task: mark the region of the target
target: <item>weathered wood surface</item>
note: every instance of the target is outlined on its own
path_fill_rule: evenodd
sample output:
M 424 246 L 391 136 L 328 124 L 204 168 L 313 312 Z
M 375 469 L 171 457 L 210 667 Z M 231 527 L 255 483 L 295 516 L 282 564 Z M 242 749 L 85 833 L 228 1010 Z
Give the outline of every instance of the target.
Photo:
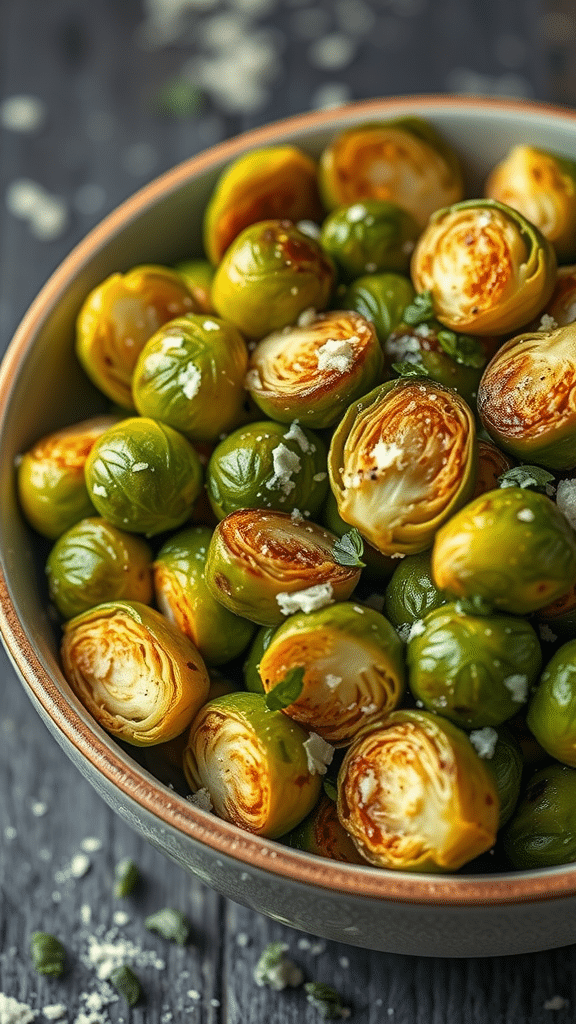
M 209 99 L 198 116 L 182 120 L 160 117 L 151 107 L 158 90 L 200 48 L 196 37 L 146 49 L 136 41 L 145 16 L 138 0 L 0 0 L 0 99 L 23 93 L 43 98 L 47 114 L 43 126 L 29 135 L 0 128 L 0 342 L 3 349 L 31 299 L 61 259 L 95 222 L 142 183 L 176 162 L 237 131 L 308 108 L 322 85 L 338 86 L 343 97 L 450 90 L 506 92 L 574 103 L 569 77 L 558 78 L 571 59 L 557 54 L 575 38 L 571 4 L 559 4 L 544 17 L 537 4 L 516 0 L 373 0 L 362 5 L 276 0 L 252 22 L 273 29 L 277 60 L 269 98 L 260 108 L 232 114 Z M 286 1024 L 320 1019 L 300 990 L 277 993 L 255 986 L 252 971 L 260 951 L 271 940 L 283 939 L 309 978 L 337 985 L 358 1024 L 535 1024 L 572 1022 L 576 1005 L 576 947 L 522 957 L 455 961 L 372 953 L 302 935 L 226 901 L 189 876 L 129 830 L 90 788 L 45 730 L 2 651 L 0 655 L 0 992 L 38 1008 L 64 1002 L 70 1024 L 86 1006 L 81 995 L 96 988 L 93 973 L 80 961 L 89 933 L 114 927 L 114 915 L 123 910 L 129 919 L 119 930 L 128 939 L 157 954 L 166 964 L 138 969 L 148 997 L 144 1005 L 128 1012 L 120 1001 L 106 1008 L 108 1020 L 154 1024 L 191 1020 L 203 1024 Z M 3 200 L 9 185 L 27 177 L 66 201 L 69 225 L 49 242 L 34 237 L 27 222 L 10 214 Z M 62 936 L 69 951 L 69 969 L 61 981 L 42 978 L 32 970 L 27 953 L 30 933 L 39 928 Z M 184 910 L 193 924 L 193 943 L 182 949 L 144 931 L 144 915 L 167 904 Z M 310 50 L 316 33 L 342 32 L 349 18 L 350 58 L 338 67 L 319 67 Z M 113 865 L 128 854 L 141 866 L 142 885 L 129 901 L 114 901 L 110 895 Z M 91 867 L 82 878 L 65 878 L 71 859 L 94 837 L 102 845 L 88 852 Z M 239 7 L 230 2 L 192 4 L 204 18 Z M 546 1002 L 557 995 L 568 1001 L 561 1009 L 545 1009 Z M 371 12 L 377 19 L 367 32 Z

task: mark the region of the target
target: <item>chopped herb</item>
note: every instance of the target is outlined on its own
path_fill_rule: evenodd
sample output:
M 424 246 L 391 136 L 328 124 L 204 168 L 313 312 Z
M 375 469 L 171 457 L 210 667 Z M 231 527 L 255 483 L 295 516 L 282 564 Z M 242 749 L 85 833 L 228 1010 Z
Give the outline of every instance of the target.
M 109 976 L 110 982 L 123 997 L 130 1007 L 134 1006 L 142 999 L 142 989 L 139 980 L 130 967 L 126 965 L 122 965 L 111 972 Z
M 460 335 L 450 330 L 442 330 L 437 333 L 437 338 L 442 350 L 459 364 L 470 368 L 481 369 L 486 365 L 486 356 L 481 342 L 477 339 L 467 335 Z
M 520 465 L 510 469 L 498 477 L 498 483 L 501 488 L 511 487 L 514 486 L 537 491 L 548 495 L 550 487 L 553 483 L 555 478 L 551 473 L 539 466 L 527 465 Z
M 493 605 L 483 597 L 479 595 L 473 595 L 467 598 L 463 598 L 456 600 L 456 610 L 458 614 L 482 616 L 490 616 L 494 613 Z
M 300 695 L 302 691 L 305 672 L 305 668 L 301 666 L 297 666 L 289 671 L 282 681 L 276 684 L 274 688 L 267 693 L 266 700 L 266 705 L 269 710 L 275 711 L 282 710 L 292 704 Z
M 41 974 L 56 977 L 61 976 L 64 970 L 66 952 L 64 947 L 56 937 L 48 933 L 37 931 L 32 934 L 30 941 L 30 951 L 33 965 L 36 971 Z
M 392 364 L 393 371 L 401 377 L 430 377 L 428 370 L 421 364 L 406 361 L 404 362 L 396 363 Z
M 341 1018 L 350 1016 L 350 1009 L 344 1006 L 341 996 L 330 986 L 323 983 L 309 982 L 304 985 L 307 1001 L 316 1008 L 322 1018 L 327 1019 Z
M 169 908 L 164 908 L 148 916 L 145 920 L 145 926 L 148 930 L 156 932 L 168 941 L 173 941 L 181 945 L 185 945 L 189 937 L 190 931 L 190 926 L 188 921 L 184 915 L 179 911 Z
M 428 290 L 416 295 L 413 300 L 404 310 L 402 317 L 403 322 L 410 325 L 418 325 L 434 317 L 434 311 L 431 291 Z
M 254 969 L 253 975 L 256 983 L 259 987 L 268 986 L 279 991 L 289 986 L 295 987 L 301 984 L 304 976 L 300 968 L 291 960 L 286 955 L 288 948 L 287 944 L 283 942 L 273 942 L 262 953 Z
M 139 881 L 140 877 L 138 867 L 130 858 L 126 857 L 116 864 L 114 875 L 115 880 L 114 883 L 113 895 L 117 898 L 124 898 L 132 893 Z
M 364 567 L 365 563 L 361 561 L 364 547 L 363 539 L 358 529 L 354 527 L 335 542 L 333 548 L 333 554 L 335 559 L 341 566 Z

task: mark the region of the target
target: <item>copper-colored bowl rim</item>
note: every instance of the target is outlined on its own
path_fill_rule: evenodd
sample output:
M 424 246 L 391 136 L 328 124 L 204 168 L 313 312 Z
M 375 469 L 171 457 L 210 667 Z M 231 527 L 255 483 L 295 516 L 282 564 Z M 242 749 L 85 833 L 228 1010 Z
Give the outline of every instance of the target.
M 410 904 L 467 906 L 542 901 L 576 894 L 576 865 L 522 872 L 487 875 L 427 875 L 403 873 L 325 860 L 250 834 L 198 808 L 149 776 L 98 728 L 85 721 L 42 664 L 22 626 L 4 575 L 0 572 L 0 633 L 10 656 L 32 696 L 61 737 L 96 768 L 98 773 L 127 797 L 156 818 L 159 823 L 211 848 L 218 855 L 282 878 L 341 894 Z M 48 280 L 19 325 L 0 367 L 0 418 L 24 356 L 50 310 L 54 307 L 81 266 L 123 227 L 166 195 L 193 178 L 235 157 L 248 147 L 276 144 L 282 137 L 337 125 L 344 112 L 355 117 L 383 116 L 390 107 L 397 112 L 428 108 L 545 115 L 576 125 L 576 114 L 565 108 L 538 102 L 489 98 L 426 95 L 361 101 L 341 108 L 296 115 L 223 142 L 183 162 L 146 185 L 104 219 L 69 254 Z

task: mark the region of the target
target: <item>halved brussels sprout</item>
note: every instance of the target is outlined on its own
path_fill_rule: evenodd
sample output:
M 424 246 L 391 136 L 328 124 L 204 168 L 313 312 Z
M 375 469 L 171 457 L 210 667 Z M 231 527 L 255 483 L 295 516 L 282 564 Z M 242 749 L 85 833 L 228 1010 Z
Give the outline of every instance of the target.
M 547 496 L 526 488 L 510 487 L 491 491 L 476 498 L 452 517 L 436 534 L 432 556 L 432 572 L 437 586 L 460 598 L 482 598 L 498 609 L 520 615 L 529 614 L 565 593 L 576 581 L 576 535 L 563 515 Z
M 360 560 L 364 563 L 362 578 L 375 586 L 379 586 L 389 579 L 399 563 L 393 557 L 385 555 L 370 544 L 364 541 Z M 337 500 L 333 493 L 329 490 L 322 512 L 321 521 L 324 526 L 339 538 L 343 538 L 346 534 L 350 534 L 350 525 L 343 520 L 338 511 Z
M 78 521 L 96 512 L 86 486 L 85 475 L 86 460 L 96 440 L 119 420 L 117 416 L 102 416 L 91 418 L 63 428 L 41 438 L 18 460 L 17 485 L 19 502 L 27 521 L 37 532 L 54 541 Z
M 527 700 L 530 687 L 537 679 L 542 662 L 540 646 L 536 633 L 525 619 L 507 615 L 476 616 L 463 613 L 457 604 L 447 604 L 429 613 L 412 627 L 407 649 L 408 681 L 412 694 L 428 710 L 441 714 L 463 728 L 472 729 L 498 725 L 512 717 Z
M 183 731 L 207 699 L 210 685 L 207 671 L 201 656 L 189 638 L 157 611 L 138 602 L 117 601 L 100 604 L 65 623 L 61 652 L 65 676 L 76 695 L 99 724 L 114 736 L 136 746 L 147 746 L 173 739 Z
M 302 688 L 300 694 L 284 708 L 286 714 L 314 731 L 335 747 L 347 746 L 363 726 L 393 710 L 399 703 L 404 691 L 404 669 L 401 643 L 394 629 L 385 617 L 372 608 L 345 602 L 310 613 L 295 614 L 278 628 L 261 658 L 259 672 L 266 692 L 271 691 L 295 670 L 302 670 Z
M 304 729 L 281 712 L 269 710 L 263 696 L 253 693 L 235 693 L 212 700 L 202 708 L 192 724 L 183 761 L 184 773 L 192 791 L 207 789 L 216 815 L 254 834 L 275 838 L 291 830 L 309 813 L 317 801 L 321 790 L 321 775 L 311 763 L 307 747 L 308 735 Z
M 211 505 L 218 519 L 241 508 L 269 508 L 281 511 L 291 511 L 294 507 L 315 518 L 324 500 L 328 487 L 328 477 L 326 469 L 327 452 L 325 444 L 318 435 L 294 422 L 289 426 L 267 420 L 253 423 L 239 428 L 222 441 L 213 452 L 206 472 L 206 486 Z
M 474 199 L 458 203 L 434 214 L 418 241 L 412 259 L 412 278 L 417 292 L 431 292 L 435 316 L 452 330 L 480 335 L 506 334 L 524 325 L 544 307 L 553 292 L 556 272 L 556 258 L 553 248 L 536 227 L 515 210 L 495 201 Z
M 246 385 L 253 399 L 266 415 L 280 422 L 287 423 L 297 419 L 308 426 L 319 428 L 332 426 L 352 401 L 368 392 L 381 377 L 383 362 L 381 347 L 372 324 L 354 311 L 333 311 L 309 316 L 304 324 L 299 324 L 288 330 L 271 333 L 260 342 L 251 353 Z
M 356 848 L 349 835 L 339 821 L 335 802 L 324 793 L 316 806 L 304 820 L 292 831 L 282 838 L 283 843 L 293 848 L 341 862 L 359 864 L 367 863 Z
M 420 119 L 408 117 L 379 123 L 370 123 L 350 128 L 339 134 L 322 153 L 319 168 L 320 191 L 325 204 L 331 210 L 338 206 L 368 199 L 388 200 L 407 210 L 415 219 L 420 227 L 424 227 L 433 211 L 461 199 L 463 194 L 462 174 L 458 157 L 432 125 Z
M 383 273 L 381 274 L 367 274 L 357 278 L 344 293 L 342 300 L 342 308 L 354 310 L 373 323 L 381 345 L 383 345 L 390 334 L 400 322 L 405 308 L 414 299 L 415 291 L 409 278 L 399 274 Z
M 202 469 L 197 453 L 184 436 L 166 425 L 144 417 L 132 417 L 121 421 L 106 431 L 94 444 L 86 461 L 85 472 L 89 495 L 99 514 L 118 528 L 151 536 L 182 525 L 189 516 L 202 485 Z
M 499 201 L 521 212 L 525 218 L 537 226 L 544 236 L 553 244 L 559 259 L 568 259 L 576 255 L 576 162 L 566 157 L 527 145 L 515 145 L 504 159 L 493 168 L 486 182 L 485 193 L 489 198 Z
M 499 831 L 511 818 L 517 805 L 521 789 L 524 761 L 520 745 L 511 731 L 507 726 L 500 726 L 495 730 L 496 740 L 492 754 L 486 761 L 487 765 L 494 777 L 499 798 L 500 810 L 498 827 Z M 478 745 L 474 742 L 475 736 L 471 733 L 471 740 L 478 751 Z
M 408 273 L 410 260 L 420 229 L 413 217 L 406 210 L 392 202 L 376 199 L 369 199 L 352 205 L 338 207 L 323 221 L 320 237 L 320 244 L 334 262 L 342 278 L 349 281 L 365 273 L 389 272 Z
M 243 674 L 245 687 L 248 691 L 258 693 L 264 693 L 264 687 L 259 672 L 260 661 L 272 638 L 277 627 L 275 626 L 261 626 L 255 637 L 243 666 Z
M 108 397 L 122 407 L 130 410 L 134 409 L 131 386 L 132 374 L 139 354 L 146 341 L 166 322 L 178 316 L 197 310 L 197 306 L 182 277 L 175 271 L 167 267 L 152 265 L 134 267 L 126 274 L 114 273 L 89 294 L 79 313 L 76 330 L 76 350 L 79 360 L 93 383 Z
M 65 620 L 69 619 L 98 604 L 114 600 L 126 599 L 151 604 L 153 597 L 152 570 L 152 552 L 148 545 L 140 538 L 119 530 L 102 518 L 90 517 L 78 522 L 60 537 L 50 551 L 46 565 L 46 570 L 50 597 Z
M 328 461 L 331 487 L 337 499 L 339 513 L 345 521 L 358 528 L 362 535 L 382 553 L 393 555 L 417 553 L 431 546 L 436 531 L 469 497 L 474 487 L 476 470 L 476 447 L 474 417 L 468 405 L 455 392 L 427 380 L 404 379 L 383 384 L 351 406 L 333 434 Z
M 416 554 L 407 556 L 397 565 L 386 589 L 385 596 L 385 608 L 387 617 L 396 628 L 409 626 L 422 619 L 431 611 L 446 604 L 447 598 L 436 586 L 432 577 L 431 560 L 431 551 L 427 550 Z M 406 637 L 410 630 L 405 629 Z
M 250 226 L 241 232 L 227 250 L 216 271 L 212 289 L 212 298 L 215 309 L 222 318 L 231 322 L 248 337 L 261 338 L 269 333 L 294 323 L 300 314 L 309 309 L 326 309 L 330 298 L 335 276 L 333 264 L 314 239 L 300 231 L 290 220 L 267 220 Z
M 494 444 L 483 439 L 478 439 L 478 470 L 474 492 L 472 497 L 476 497 L 482 494 L 495 489 L 499 486 L 499 478 L 514 466 L 514 460 Z
M 189 259 L 176 264 L 175 269 L 183 279 L 194 300 L 199 313 L 210 314 L 215 313 L 211 298 L 211 290 L 215 269 L 209 260 L 195 259 Z
M 414 324 L 400 322 L 384 343 L 384 353 L 394 372 L 404 376 L 415 376 L 419 374 L 455 390 L 474 408 L 479 382 L 489 357 L 481 339 L 458 334 L 445 328 L 438 320 L 430 319 Z
M 296 147 L 286 145 L 253 150 L 239 157 L 222 172 L 205 212 L 203 233 L 206 252 L 212 263 L 218 264 L 228 247 L 243 229 L 259 221 L 276 218 L 285 218 L 293 221 L 304 220 L 321 221 L 323 214 L 317 183 L 317 168 L 313 159 Z
M 576 464 L 576 322 L 561 328 L 521 334 L 507 342 L 495 355 L 484 372 L 478 391 L 478 411 L 484 427 L 498 445 L 521 461 L 535 463 L 551 469 L 573 469 Z
M 338 816 L 362 855 L 373 864 L 388 868 L 418 871 L 454 871 L 491 847 L 495 841 L 499 814 L 499 801 L 492 775 L 464 732 L 447 720 L 427 712 L 406 710 L 392 712 L 387 719 L 365 728 L 347 752 L 338 775 Z
M 157 603 L 160 610 L 168 619 L 176 624 L 195 644 L 208 665 L 220 665 L 238 656 L 248 644 L 254 632 L 253 624 L 234 615 L 212 597 L 204 580 L 204 570 L 212 531 L 209 527 L 198 526 L 180 532 L 168 539 L 161 547 L 154 562 L 154 585 Z
M 507 857 L 515 869 L 524 870 L 576 862 L 576 770 L 565 765 L 551 764 L 535 773 L 531 778 L 514 814 L 503 834 L 503 844 Z
M 245 399 L 244 378 L 248 363 L 248 352 L 244 339 L 231 323 L 203 315 L 190 314 L 173 320 L 158 330 L 143 347 L 134 370 L 132 386 L 134 402 L 139 413 L 167 424 L 194 441 L 216 441 L 222 433 L 236 426 L 241 421 Z
M 545 667 L 537 687 L 530 701 L 527 716 L 527 724 L 539 743 L 553 758 L 576 768 L 576 640 L 571 640 L 560 647 Z
M 276 625 L 297 610 L 314 610 L 332 602 L 347 600 L 360 578 L 360 568 L 340 565 L 333 549 L 339 538 L 299 516 L 278 512 L 249 509 L 231 513 L 217 525 L 211 539 L 205 571 L 206 583 L 213 597 L 236 614 L 262 625 Z

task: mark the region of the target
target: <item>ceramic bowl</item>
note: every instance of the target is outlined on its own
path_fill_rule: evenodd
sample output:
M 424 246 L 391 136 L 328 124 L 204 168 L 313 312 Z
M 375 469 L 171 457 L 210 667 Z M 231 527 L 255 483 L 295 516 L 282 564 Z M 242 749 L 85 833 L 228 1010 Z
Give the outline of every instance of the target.
M 46 724 L 74 764 L 118 814 L 160 850 L 222 894 L 296 928 L 328 938 L 383 951 L 432 956 L 479 956 L 530 952 L 563 945 L 576 940 L 576 864 L 531 872 L 446 876 L 402 873 L 329 861 L 250 835 L 198 808 L 160 782 L 97 725 L 69 689 L 59 666 L 57 635 L 47 613 L 40 544 L 22 521 L 15 496 L 14 459 L 44 433 L 102 410 L 102 400 L 86 381 L 73 356 L 74 319 L 86 294 L 112 272 L 148 262 L 168 263 L 199 253 L 202 213 L 222 166 L 251 147 L 292 142 L 317 155 L 337 131 L 363 121 L 409 115 L 426 117 L 442 131 L 464 158 L 468 195 L 478 194 L 487 172 L 513 144 L 525 142 L 565 154 L 576 154 L 576 114 L 534 103 L 450 97 L 414 97 L 368 101 L 339 109 L 302 115 L 249 133 L 192 158 L 152 182 L 112 213 L 77 246 L 45 285 L 16 332 L 0 369 L 0 628 L 6 648 L 28 694 Z

